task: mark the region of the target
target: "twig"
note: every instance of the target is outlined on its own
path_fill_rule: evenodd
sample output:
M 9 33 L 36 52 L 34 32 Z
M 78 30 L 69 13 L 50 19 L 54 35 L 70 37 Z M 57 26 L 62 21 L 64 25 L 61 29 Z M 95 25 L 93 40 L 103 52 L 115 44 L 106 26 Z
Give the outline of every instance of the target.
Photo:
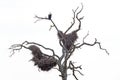
M 26 48 L 26 49 L 28 48 L 22 45 L 24 44 L 16 44 L 12 45 L 9 49 L 13 50 L 11 52 L 13 53 L 8 57 L 12 57 L 12 55 L 14 55 L 16 50 L 17 51 L 18 51 L 22 49 L 22 47 Z
M 80 11 L 76 14 L 76 18 L 79 20 L 83 19 L 82 18 L 78 18 L 78 15 L 82 12 L 83 8 L 83 4 L 81 2 L 82 7 Z
M 38 19 L 33 23 L 35 23 L 42 19 L 49 20 L 48 18 L 44 17 L 40 17 L 36 15 L 34 16 L 36 17 L 33 17 Z
M 85 75 L 78 70 L 74 70 L 78 72 L 83 76 Z

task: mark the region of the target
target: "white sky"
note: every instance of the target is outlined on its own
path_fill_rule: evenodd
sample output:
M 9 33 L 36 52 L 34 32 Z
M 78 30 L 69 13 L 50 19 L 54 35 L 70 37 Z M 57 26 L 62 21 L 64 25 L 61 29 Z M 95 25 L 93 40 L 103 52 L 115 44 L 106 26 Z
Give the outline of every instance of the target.
M 24 42 L 25 40 L 30 41 L 36 42 L 42 44 L 47 47 L 51 47 L 51 48 L 55 49 L 56 54 L 60 55 L 61 53 L 61 49 L 59 46 L 57 39 L 56 32 L 54 28 L 50 31 L 49 32 L 49 27 L 51 23 L 47 21 L 40 21 L 36 23 L 33 22 L 37 19 L 34 18 L 35 15 L 46 17 L 50 11 L 53 15 L 53 19 L 56 24 L 59 28 L 60 29 L 64 31 L 69 27 L 73 16 L 72 9 L 76 9 L 78 6 L 81 7 L 81 2 L 83 3 L 84 7 L 83 11 L 82 12 L 79 16 L 84 16 L 84 19 L 82 21 L 82 30 L 77 34 L 80 36 L 77 42 L 81 42 L 82 38 L 87 34 L 88 30 L 90 34 L 86 40 L 86 41 L 91 43 L 95 40 L 93 39 L 96 38 L 101 42 L 102 46 L 108 50 L 110 54 L 109 56 L 103 51 L 99 49 L 97 45 L 93 47 L 89 47 L 85 46 L 80 49 L 76 50 L 72 57 L 70 58 L 74 61 L 77 62 L 76 65 L 82 65 L 83 70 L 81 72 L 86 76 L 77 75 L 80 80 L 120 80 L 120 53 L 119 49 L 120 39 L 119 35 L 120 33 L 119 29 L 120 23 L 120 4 L 119 0 L 58 0 L 5 0 L 0 0 L 0 37 L 1 35 L 0 44 L 1 44 L 0 49 L 0 80 L 38 80 L 42 79 L 47 80 L 61 80 L 59 76 L 59 72 L 55 71 L 57 70 L 52 70 L 48 72 L 38 72 L 37 67 L 33 66 L 33 62 L 28 62 L 31 58 L 32 57 L 30 53 L 30 51 L 24 49 L 19 52 L 15 52 L 17 53 L 11 58 L 9 57 L 10 53 L 11 52 L 7 49 L 11 46 L 10 45 L 18 43 L 18 44 Z M 73 80 L 74 78 L 72 75 L 68 77 L 68 80 Z M 76 25 L 74 29 L 77 27 Z

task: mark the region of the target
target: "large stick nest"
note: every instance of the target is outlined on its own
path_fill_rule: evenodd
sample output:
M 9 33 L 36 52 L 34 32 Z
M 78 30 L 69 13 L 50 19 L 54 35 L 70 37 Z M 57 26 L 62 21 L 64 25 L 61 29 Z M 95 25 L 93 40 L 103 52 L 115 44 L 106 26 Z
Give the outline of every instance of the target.
M 34 62 L 34 65 L 38 66 L 40 69 L 44 71 L 48 71 L 53 68 L 53 67 L 57 65 L 57 58 L 56 60 L 53 56 L 47 55 L 41 52 L 41 51 L 37 46 L 33 45 L 29 46 L 28 49 L 32 51 L 33 57 L 31 60 Z
M 58 35 L 58 37 L 62 42 L 64 46 L 65 46 L 67 50 L 70 50 L 71 48 L 74 44 L 78 37 L 76 31 L 74 31 L 68 34 L 65 34 L 61 31 L 59 31 L 57 35 Z

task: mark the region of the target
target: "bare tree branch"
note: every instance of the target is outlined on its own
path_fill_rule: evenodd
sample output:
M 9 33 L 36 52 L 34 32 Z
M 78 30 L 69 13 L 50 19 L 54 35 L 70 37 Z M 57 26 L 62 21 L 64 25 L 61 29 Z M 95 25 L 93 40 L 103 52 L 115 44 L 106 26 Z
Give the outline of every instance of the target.
M 74 11 L 75 10 L 71 10 L 73 11 L 73 16 L 74 14 L 73 18 L 73 22 L 71 22 L 71 26 L 63 33 L 65 34 L 70 30 L 75 23 L 75 18 L 77 9 L 80 7 L 76 7 L 78 8 Z
M 85 75 L 78 70 L 74 70 L 80 73 L 78 74 L 81 74 L 83 76 Z
M 84 16 L 80 18 L 77 16 L 82 12 L 83 8 L 83 4 L 81 2 L 82 7 L 80 11 L 76 14 L 76 18 L 79 22 L 79 26 L 77 30 L 75 31 L 78 32 L 81 28 L 81 21 L 84 17 Z
M 75 23 L 75 16 L 76 18 L 79 22 L 79 26 L 77 30 L 76 31 L 76 32 L 80 30 L 81 26 L 81 20 L 85 17 L 78 18 L 78 15 L 82 12 L 83 8 L 83 4 L 81 2 L 82 7 L 80 11 L 76 14 L 76 10 L 77 11 L 79 7 L 77 7 L 75 11 L 73 10 L 72 9 L 73 13 L 74 16 L 73 17 L 73 22 L 72 22 L 70 27 L 66 30 L 64 34 L 66 34 L 72 27 Z
M 93 46 L 97 44 L 98 44 L 100 49 L 102 50 L 106 50 L 105 51 L 109 56 L 109 52 L 105 49 L 101 47 L 101 43 L 97 41 L 96 37 L 95 40 L 95 42 L 93 44 L 87 43 L 84 41 L 89 34 L 89 32 L 83 39 L 83 43 L 78 46 L 76 46 L 76 48 L 80 48 L 85 45 L 89 46 Z
M 56 25 L 52 19 L 53 18 L 50 19 L 46 17 L 38 17 L 36 14 L 35 17 L 36 18 L 38 19 L 35 21 L 35 23 L 40 20 L 50 20 L 52 22 L 53 26 L 49 26 L 52 27 L 50 28 L 55 27 L 58 32 L 59 30 Z M 51 15 L 52 15 L 52 14 L 51 13 Z
M 9 49 L 12 49 L 13 53 L 11 56 L 16 52 L 13 51 L 21 50 L 22 48 L 23 47 L 27 49 L 29 48 L 24 45 L 27 45 L 32 44 L 40 46 L 45 49 L 48 50 L 50 50 L 53 54 L 53 56 L 57 57 L 59 60 L 59 56 L 55 54 L 54 50 L 50 48 L 46 48 L 46 47 L 40 44 L 34 42 L 30 42 L 26 41 L 21 44 L 16 44 L 12 45 Z
M 24 48 L 28 49 L 28 48 L 24 46 L 24 42 L 25 43 L 24 41 L 22 44 L 16 44 L 12 45 L 9 49 L 13 50 L 11 52 L 13 53 L 8 57 L 13 57 L 11 56 L 15 54 L 15 51 L 19 51 L 20 50 L 24 47 Z
M 80 11 L 76 14 L 76 18 L 79 20 L 81 20 L 81 18 L 78 18 L 78 15 L 82 12 L 83 8 L 83 4 L 81 2 L 82 7 Z
M 38 19 L 33 23 L 35 23 L 40 20 L 45 19 L 46 20 L 50 20 L 46 17 L 40 17 L 36 15 L 34 16 L 36 17 L 33 17 Z
M 69 64 L 68 69 L 72 70 L 73 75 L 76 80 L 78 80 L 78 79 L 75 74 L 76 71 L 79 72 L 82 76 L 85 75 L 78 70 L 76 69 L 82 69 L 81 66 L 81 65 L 76 67 L 76 65 L 75 67 L 72 61 L 70 61 Z

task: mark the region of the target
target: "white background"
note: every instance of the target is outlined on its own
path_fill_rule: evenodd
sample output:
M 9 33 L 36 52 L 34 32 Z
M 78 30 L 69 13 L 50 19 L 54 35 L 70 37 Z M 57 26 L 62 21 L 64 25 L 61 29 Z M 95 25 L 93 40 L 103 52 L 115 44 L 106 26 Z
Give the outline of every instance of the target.
M 55 50 L 56 54 L 61 55 L 61 48 L 60 48 L 58 43 L 58 39 L 56 35 L 56 31 L 53 27 L 51 31 L 49 31 L 49 28 L 51 24 L 49 21 L 40 21 L 36 23 L 33 22 L 37 19 L 34 18 L 35 15 L 46 17 L 50 11 L 53 15 L 53 17 L 52 17 L 58 28 L 64 31 L 69 27 L 72 21 L 73 14 L 71 9 L 75 9 L 79 6 L 81 9 L 81 2 L 83 3 L 84 7 L 83 12 L 79 15 L 80 17 L 84 16 L 84 19 L 82 21 L 82 30 L 77 34 L 80 36 L 76 43 L 81 42 L 82 38 L 86 35 L 89 30 L 89 35 L 85 41 L 90 43 L 94 42 L 94 38 L 97 38 L 101 43 L 102 47 L 106 48 L 110 54 L 109 56 L 103 51 L 98 48 L 98 45 L 93 46 L 95 47 L 90 47 L 84 46 L 80 49 L 77 49 L 71 58 L 74 62 L 77 62 L 76 65 L 82 65 L 83 70 L 80 71 L 85 75 L 83 76 L 82 76 L 77 73 L 77 77 L 81 80 L 120 80 L 120 50 L 119 52 L 120 39 L 119 35 L 120 33 L 119 29 L 120 25 L 120 4 L 119 0 L 58 0 L 5 0 L 0 0 L 0 46 L 0 80 L 60 80 L 62 79 L 58 76 L 60 73 L 53 69 L 51 71 L 47 72 L 39 72 L 37 68 L 38 67 L 33 66 L 33 62 L 28 62 L 32 57 L 32 56 L 29 51 L 24 49 L 19 52 L 16 52 L 16 54 L 10 58 L 9 55 L 11 54 L 9 49 L 8 48 L 13 44 L 21 43 L 25 41 L 25 40 L 30 41 L 36 42 L 42 44 L 47 47 L 49 47 Z M 68 76 L 68 80 L 73 80 L 74 78 L 72 75 Z M 73 30 L 77 28 L 77 26 L 75 26 Z

